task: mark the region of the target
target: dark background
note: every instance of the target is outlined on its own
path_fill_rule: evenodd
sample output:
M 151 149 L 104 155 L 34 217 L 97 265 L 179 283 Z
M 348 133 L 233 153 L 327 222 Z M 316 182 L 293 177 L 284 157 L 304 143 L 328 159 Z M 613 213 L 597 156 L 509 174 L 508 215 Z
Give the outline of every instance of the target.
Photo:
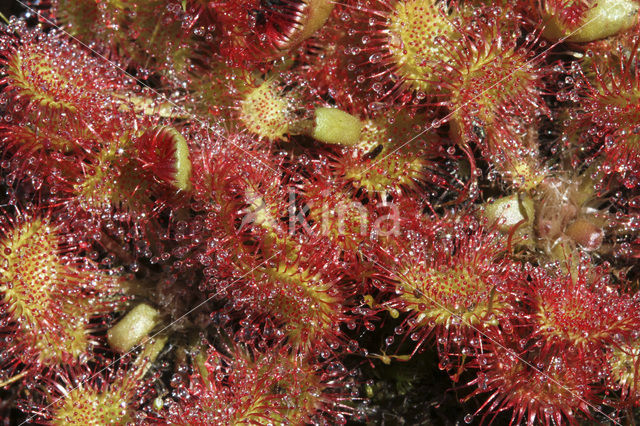
M 23 11 L 23 7 L 15 0 L 0 0 L 0 11 L 5 17 L 9 18 L 9 16 L 13 15 L 17 16 Z

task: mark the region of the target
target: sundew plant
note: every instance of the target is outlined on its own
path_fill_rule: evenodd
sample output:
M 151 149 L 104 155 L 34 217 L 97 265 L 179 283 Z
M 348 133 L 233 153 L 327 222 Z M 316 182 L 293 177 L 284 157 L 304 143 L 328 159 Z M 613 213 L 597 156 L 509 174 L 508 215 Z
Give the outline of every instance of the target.
M 14 0 L 0 7 L 0 415 L 1 425 L 455 425 L 636 425 L 640 414 L 640 0 Z

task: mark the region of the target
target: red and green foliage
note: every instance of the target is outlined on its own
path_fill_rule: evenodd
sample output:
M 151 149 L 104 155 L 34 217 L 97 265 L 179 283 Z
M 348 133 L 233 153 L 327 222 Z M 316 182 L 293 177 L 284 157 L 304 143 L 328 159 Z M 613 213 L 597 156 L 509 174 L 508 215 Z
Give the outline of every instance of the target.
M 640 374 L 640 109 L 638 0 L 464 0 L 53 0 L 31 2 L 0 27 L 0 417 L 2 423 L 85 424 L 391 424 L 634 424 L 638 417 Z

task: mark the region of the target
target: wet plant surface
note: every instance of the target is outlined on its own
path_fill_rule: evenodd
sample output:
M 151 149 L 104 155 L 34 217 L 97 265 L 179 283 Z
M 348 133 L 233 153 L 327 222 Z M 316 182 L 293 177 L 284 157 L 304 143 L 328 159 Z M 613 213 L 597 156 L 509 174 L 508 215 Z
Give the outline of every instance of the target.
M 520 0 L 516 1 L 452 0 L 99 0 L 32 0 L 3 4 L 0 32 L 0 418 L 4 424 L 81 424 L 272 425 L 635 424 L 640 396 L 640 304 L 638 260 L 640 256 L 640 3 L 636 0 Z

